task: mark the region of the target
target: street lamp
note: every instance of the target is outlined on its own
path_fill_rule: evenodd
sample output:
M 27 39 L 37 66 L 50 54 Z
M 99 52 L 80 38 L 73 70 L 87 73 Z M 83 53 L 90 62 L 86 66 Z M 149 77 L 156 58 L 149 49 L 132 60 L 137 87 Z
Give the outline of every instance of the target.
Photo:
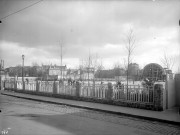
M 22 55 L 22 84 L 24 81 L 24 57 L 26 56 Z

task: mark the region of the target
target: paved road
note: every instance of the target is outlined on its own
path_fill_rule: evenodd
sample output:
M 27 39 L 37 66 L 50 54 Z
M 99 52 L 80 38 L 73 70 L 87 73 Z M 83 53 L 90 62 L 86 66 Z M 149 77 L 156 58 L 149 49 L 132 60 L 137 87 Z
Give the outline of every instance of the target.
M 0 116 L 0 134 L 15 135 L 29 135 L 33 134 L 42 135 L 52 135 L 50 134 L 57 135 L 84 135 L 88 134 L 101 135 L 101 134 L 106 135 L 153 135 L 164 134 L 162 135 L 180 134 L 180 127 L 175 126 L 162 123 L 154 122 L 143 120 L 127 117 L 111 114 L 83 109 L 65 106 L 63 105 L 58 105 L 50 104 L 28 100 L 2 95 L 0 95 L 0 107 L 1 111 Z

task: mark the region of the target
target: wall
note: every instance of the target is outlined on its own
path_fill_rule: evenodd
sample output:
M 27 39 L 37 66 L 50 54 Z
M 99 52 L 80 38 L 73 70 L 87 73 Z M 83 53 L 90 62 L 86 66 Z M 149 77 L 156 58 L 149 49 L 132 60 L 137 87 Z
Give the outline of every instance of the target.
M 169 81 L 168 79 L 166 83 L 167 83 L 166 87 L 167 85 L 167 109 L 171 108 L 175 106 L 176 106 L 176 93 L 175 84 L 175 80 L 173 79 L 169 79 Z
M 176 74 L 175 77 L 175 83 L 176 97 L 176 106 L 180 107 L 180 74 Z

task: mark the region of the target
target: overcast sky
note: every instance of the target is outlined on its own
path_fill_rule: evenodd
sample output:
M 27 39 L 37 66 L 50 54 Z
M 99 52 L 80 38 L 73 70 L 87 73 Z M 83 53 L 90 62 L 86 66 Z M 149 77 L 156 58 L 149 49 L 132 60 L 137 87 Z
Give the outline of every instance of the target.
M 41 64 L 56 64 L 60 65 L 60 41 L 63 46 L 63 64 L 66 64 L 68 68 L 76 68 L 79 64 L 79 60 L 88 58 L 89 50 L 91 54 L 98 54 L 98 57 L 102 59 L 102 62 L 106 69 L 113 67 L 115 63 L 123 63 L 123 58 L 128 57 L 124 47 L 126 35 L 131 27 L 133 29 L 136 40 L 137 47 L 135 49 L 133 55 L 133 61 L 139 64 L 142 69 L 147 63 L 158 63 L 161 65 L 160 59 L 165 51 L 170 56 L 178 56 L 180 49 L 180 29 L 179 25 L 180 13 L 180 1 L 171 0 L 161 1 L 158 0 L 154 1 L 108 1 L 96 0 L 78 1 L 79 0 L 71 1 L 45 0 L 37 4 L 16 14 L 10 16 L 2 20 L 0 27 L 0 58 L 5 60 L 5 67 L 14 66 L 22 63 L 21 55 L 25 54 L 25 65 L 30 65 L 34 62 Z M 35 0 L 0 0 L 0 18 L 6 16 L 35 2 Z M 177 70 L 178 62 L 178 58 L 173 70 Z

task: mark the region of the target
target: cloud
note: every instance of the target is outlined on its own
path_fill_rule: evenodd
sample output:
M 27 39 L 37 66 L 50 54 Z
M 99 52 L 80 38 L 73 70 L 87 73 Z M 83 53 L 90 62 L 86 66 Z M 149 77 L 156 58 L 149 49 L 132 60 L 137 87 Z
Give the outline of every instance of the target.
M 77 63 L 78 59 L 88 57 L 89 49 L 90 49 L 92 53 L 97 53 L 102 57 L 107 60 L 106 65 L 113 65 L 107 63 L 112 63 L 126 56 L 126 53 L 123 48 L 125 36 L 131 26 L 134 30 L 138 46 L 134 52 L 134 56 L 142 66 L 143 61 L 153 61 L 157 56 L 161 54 L 162 48 L 167 48 L 172 51 L 169 53 L 177 54 L 179 29 L 178 22 L 180 14 L 179 1 L 135 1 L 137 2 L 129 1 L 53 1 L 43 1 L 43 2 L 3 20 L 3 22 L 0 26 L 0 46 L 4 46 L 1 49 L 1 55 L 9 61 L 8 63 L 15 63 L 11 58 L 19 58 L 20 54 L 25 53 L 29 61 L 49 62 L 48 61 L 56 63 L 60 57 L 60 44 L 63 44 L 63 55 L 65 63 L 71 64 L 72 63 Z M 21 1 L 1 1 L 0 5 L 0 17 L 7 15 L 28 5 L 33 2 Z M 9 55 L 5 52 L 12 52 L 12 50 L 23 50 L 22 52 L 16 51 Z M 5 44 L 10 46 L 5 49 Z M 173 43 L 174 48 L 170 47 Z M 16 60 L 20 63 L 22 60 Z M 70 60 L 74 61 L 76 62 L 70 62 Z M 152 55 L 154 57 L 148 57 Z
M 31 9 L 28 9 L 20 13 L 13 16 L 5 21 L 2 27 L 3 34 L 1 34 L 1 39 L 13 42 L 18 42 L 22 45 L 32 46 L 47 45 L 51 45 L 51 46 L 59 40 L 65 40 L 67 45 L 72 45 L 81 44 L 90 46 L 103 45 L 108 42 L 113 43 L 120 43 L 122 35 L 126 33 L 128 27 L 128 23 L 135 27 L 135 29 L 141 29 L 155 27 L 163 27 L 171 26 L 172 23 L 168 21 L 174 22 L 173 20 L 177 19 L 179 8 L 173 8 L 176 7 L 177 3 L 172 4 L 169 2 L 156 2 L 155 4 L 151 2 L 107 2 L 109 1 L 104 2 L 98 1 L 99 2 L 88 1 L 84 2 L 80 1 L 76 2 L 52 1 L 54 2 L 45 1 L 40 3 Z M 171 8 L 175 9 L 171 11 L 166 10 Z M 15 7 L 18 4 L 14 4 Z

